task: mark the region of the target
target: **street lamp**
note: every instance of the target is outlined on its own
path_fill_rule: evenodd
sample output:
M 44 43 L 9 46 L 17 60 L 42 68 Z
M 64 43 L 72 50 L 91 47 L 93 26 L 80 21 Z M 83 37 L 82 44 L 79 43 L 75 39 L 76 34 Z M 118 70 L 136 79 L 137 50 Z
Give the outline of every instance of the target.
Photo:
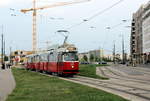
M 110 27 L 111 26 L 107 26 L 106 29 L 108 30 L 113 29 L 120 26 L 121 25 L 129 21 L 129 20 L 124 19 L 120 21 L 122 22 L 120 23 L 115 25 Z M 124 37 L 122 33 L 122 62 L 124 65 L 126 61 L 125 60 L 125 55 L 124 42 Z M 115 44 L 114 42 L 113 51 L 113 60 L 115 65 L 115 57 L 116 59 L 115 54 L 116 56 L 115 51 L 116 51 L 115 46 L 116 48 Z M 128 28 L 131 26 L 126 26 Z
M 122 33 L 122 64 L 125 64 L 126 63 L 125 59 L 125 55 L 124 42 L 124 35 Z
M 4 49 L 5 47 L 5 43 L 4 39 L 3 30 L 4 29 L 2 24 L 1 28 L 2 30 L 1 34 L 2 32 L 2 37 L 1 35 L 2 39 L 1 41 L 2 41 L 1 45 L 2 43 L 1 52 L 2 52 L 1 55 L 1 59 L 2 69 L 5 69 L 5 64 L 4 59 L 5 53 L 4 55 L 5 51 Z
M 113 62 L 115 65 L 116 61 L 116 50 L 115 39 L 114 41 L 113 44 L 114 42 L 113 47 L 112 55 L 113 57 Z M 106 28 L 107 30 L 114 29 L 112 27 L 107 26 Z

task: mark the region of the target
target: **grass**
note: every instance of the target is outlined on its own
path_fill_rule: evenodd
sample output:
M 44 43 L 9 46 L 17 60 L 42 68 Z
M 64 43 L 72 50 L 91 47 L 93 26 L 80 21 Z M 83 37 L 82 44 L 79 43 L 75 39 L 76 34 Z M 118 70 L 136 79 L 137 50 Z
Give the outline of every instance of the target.
M 96 67 L 101 66 L 108 66 L 106 65 L 100 65 L 90 64 L 82 65 L 82 63 L 79 67 L 80 69 L 80 73 L 77 75 L 84 76 L 94 78 L 102 79 L 107 80 L 108 78 L 97 75 L 96 74 Z
M 5 101 L 128 101 L 116 95 L 111 94 L 94 88 L 92 88 L 78 84 L 63 80 L 61 80 L 56 77 L 49 77 L 41 75 L 38 73 L 28 71 L 21 69 L 13 69 L 13 73 L 15 77 L 16 83 L 16 87 L 13 92 L 13 93 L 9 95 L 8 99 Z

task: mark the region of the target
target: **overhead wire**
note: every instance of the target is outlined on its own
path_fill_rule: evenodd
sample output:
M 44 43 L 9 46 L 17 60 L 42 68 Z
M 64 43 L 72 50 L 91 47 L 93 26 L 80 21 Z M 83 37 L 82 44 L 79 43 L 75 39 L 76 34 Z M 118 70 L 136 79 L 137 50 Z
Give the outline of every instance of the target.
M 81 22 L 71 26 L 72 27 L 67 28 L 68 30 L 78 26 L 89 21 L 102 14 L 111 9 L 119 4 L 125 0 L 119 0 L 119 1 L 106 8 L 101 11 L 100 11 L 87 19 L 85 19 Z
M 125 19 L 127 20 L 122 20 L 122 22 L 112 26 L 106 27 L 106 29 L 111 30 L 112 30 L 126 23 L 131 21 L 131 19 Z M 105 40 L 103 44 L 103 48 L 104 47 L 106 43 L 106 39 L 108 38 L 106 35 Z M 124 27 L 128 27 L 130 26 L 126 26 Z M 108 35 L 108 33 L 105 34 Z M 113 35 L 115 36 L 114 33 Z M 114 43 L 115 45 L 115 42 Z
M 97 13 L 86 19 L 82 19 L 84 20 L 79 23 L 75 24 L 70 27 L 66 28 L 66 30 L 70 30 L 71 29 L 81 25 L 82 24 L 83 24 L 93 19 L 102 14 L 111 9 L 119 4 L 125 0 L 120 0 L 110 6 L 102 10 Z M 119 25 L 120 25 L 120 24 L 119 23 Z M 116 26 L 115 25 L 115 27 L 116 27 Z M 55 32 L 55 34 L 56 34 L 56 33 Z
M 130 19 L 126 19 L 128 20 L 122 20 L 122 22 L 112 26 L 109 26 L 105 29 L 113 29 L 122 25 L 128 22 L 130 22 Z M 126 26 L 124 27 L 128 27 L 130 26 Z

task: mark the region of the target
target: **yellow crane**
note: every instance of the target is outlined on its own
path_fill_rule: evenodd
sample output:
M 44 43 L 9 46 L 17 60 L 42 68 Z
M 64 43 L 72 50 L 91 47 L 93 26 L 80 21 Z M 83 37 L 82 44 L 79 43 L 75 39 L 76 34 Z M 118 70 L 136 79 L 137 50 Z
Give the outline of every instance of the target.
M 60 2 L 50 5 L 39 7 L 37 9 L 36 4 L 36 0 L 33 0 L 33 8 L 26 9 L 22 9 L 21 12 L 26 13 L 32 11 L 33 12 L 32 17 L 32 51 L 35 52 L 37 51 L 37 32 L 36 28 L 37 24 L 36 25 L 37 15 L 37 10 L 42 10 L 48 8 L 50 8 L 62 6 L 74 4 L 85 2 L 92 1 L 90 0 L 79 0 L 67 2 Z

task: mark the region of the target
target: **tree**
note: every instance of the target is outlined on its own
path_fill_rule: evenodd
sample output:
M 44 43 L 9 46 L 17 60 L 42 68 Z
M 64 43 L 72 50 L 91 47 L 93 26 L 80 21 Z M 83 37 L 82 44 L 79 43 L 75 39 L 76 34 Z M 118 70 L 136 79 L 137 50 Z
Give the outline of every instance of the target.
M 95 60 L 97 63 L 99 60 L 99 59 L 96 55 Z
M 92 54 L 90 54 L 90 61 L 93 62 L 94 60 L 94 55 Z
M 84 61 L 86 61 L 87 63 L 88 59 L 86 55 L 85 54 L 83 57 Z
M 4 61 L 8 61 L 8 59 L 9 61 L 8 56 L 4 56 Z
M 82 58 L 78 61 L 82 62 L 86 61 Z

